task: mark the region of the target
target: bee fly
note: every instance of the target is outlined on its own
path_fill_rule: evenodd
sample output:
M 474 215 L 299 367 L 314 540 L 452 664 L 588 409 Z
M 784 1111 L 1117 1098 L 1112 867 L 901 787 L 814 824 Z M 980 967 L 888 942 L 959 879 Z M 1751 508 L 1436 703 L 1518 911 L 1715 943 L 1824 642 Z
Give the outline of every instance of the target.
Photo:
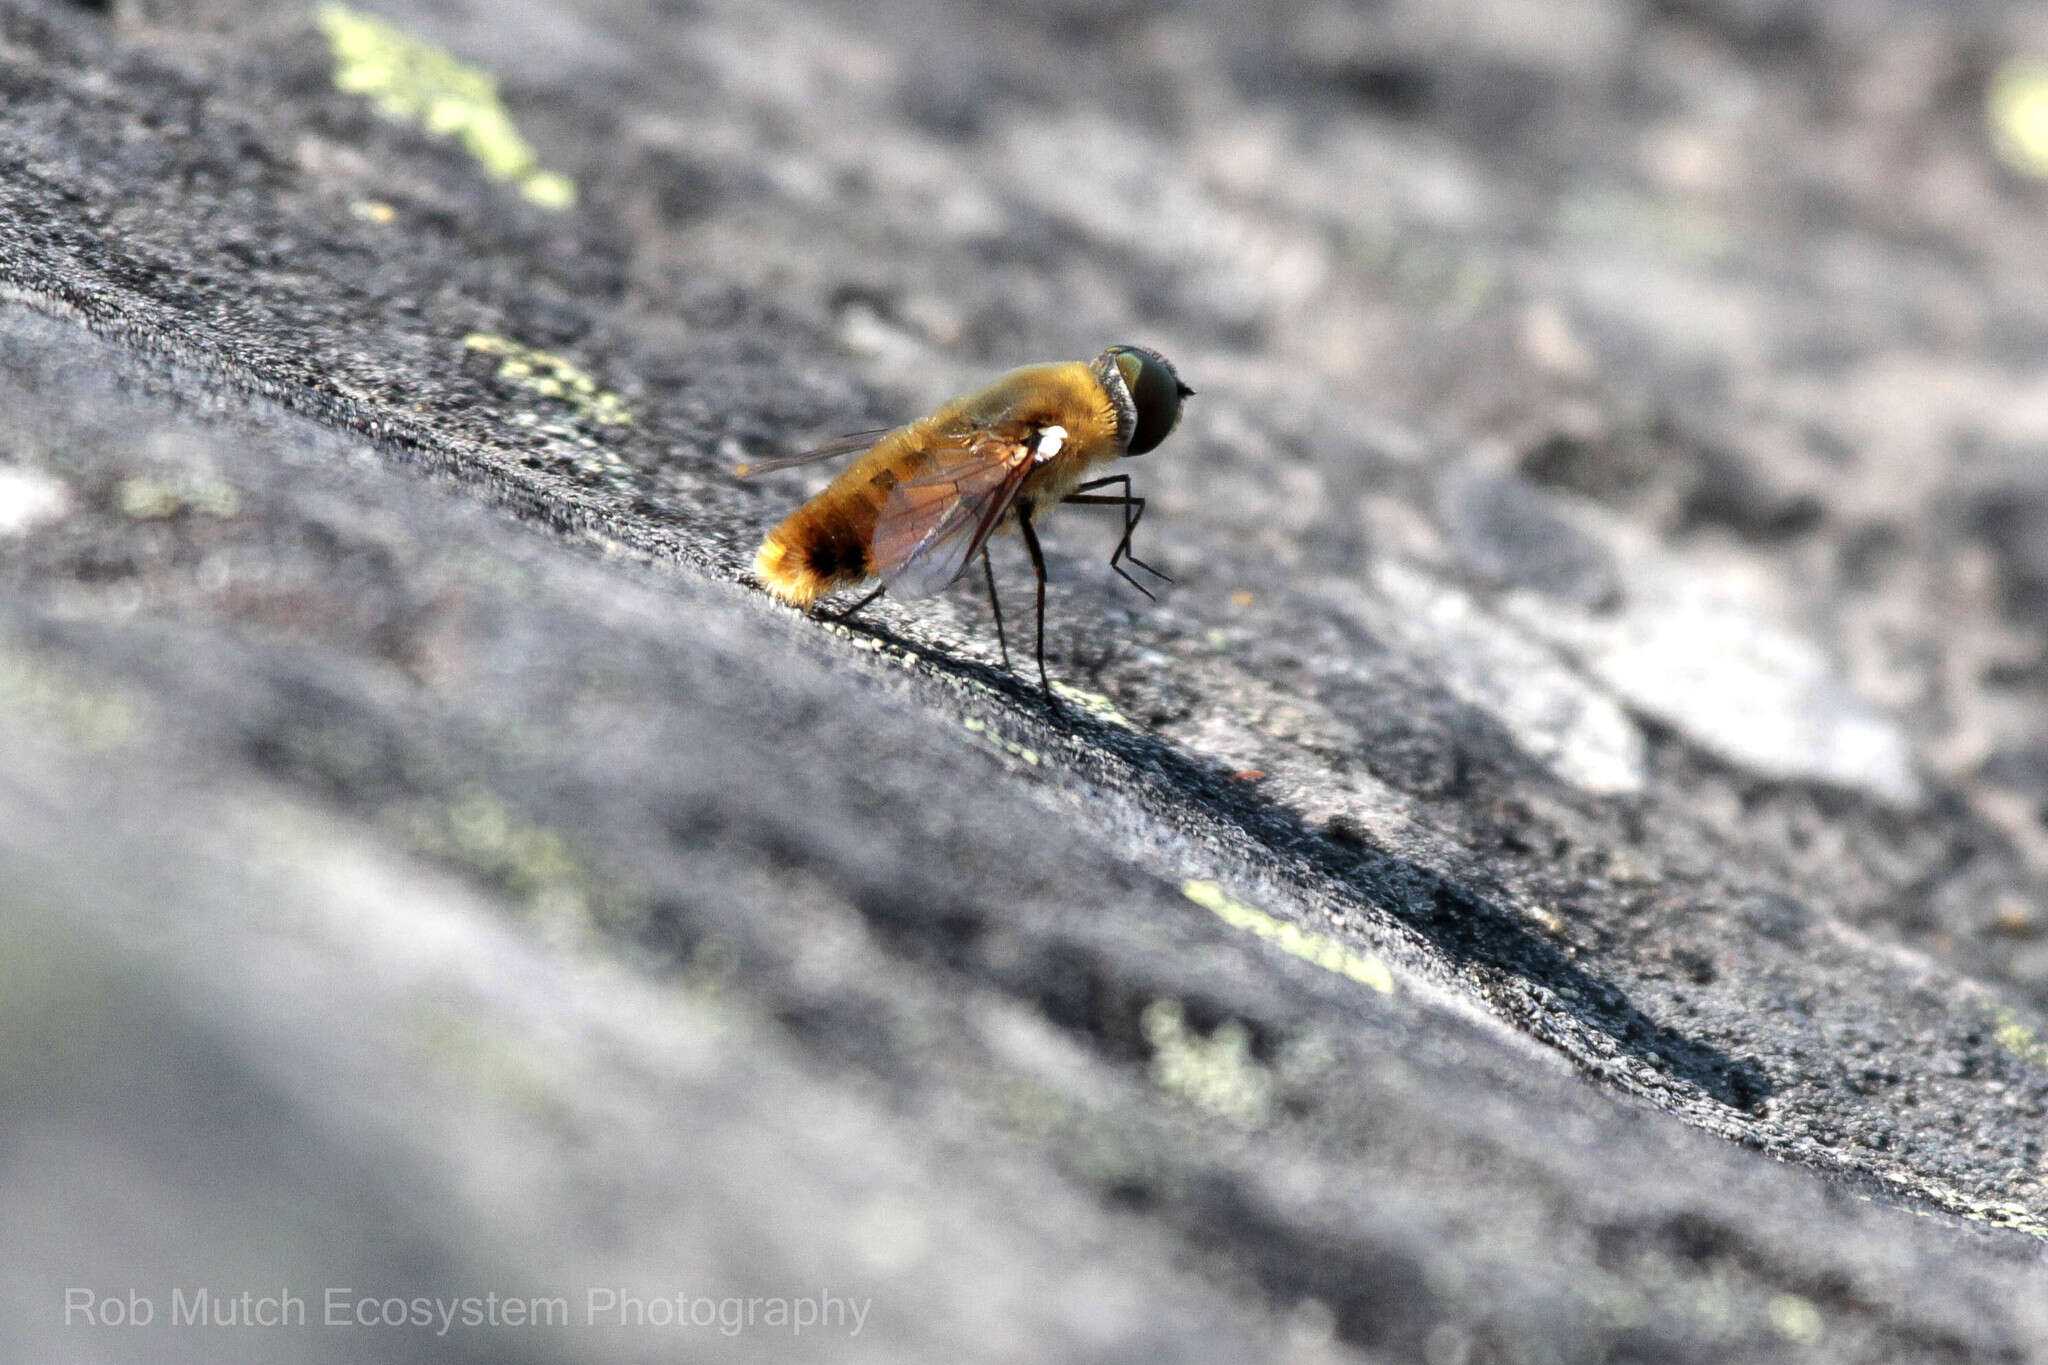
M 1142 593 L 1152 594 L 1124 568 L 1126 562 L 1164 580 L 1167 576 L 1137 558 L 1131 542 L 1146 500 L 1132 495 L 1128 474 L 1085 478 L 1099 466 L 1155 449 L 1177 425 L 1183 399 L 1193 394 L 1162 355 L 1138 346 L 1114 346 L 1091 361 L 1024 367 L 905 426 L 844 437 L 798 455 L 741 466 L 737 473 L 746 476 L 864 450 L 862 457 L 767 534 L 756 556 L 755 571 L 771 593 L 808 609 L 822 595 L 879 577 L 881 585 L 834 618 L 843 620 L 887 590 L 906 600 L 932 595 L 956 579 L 978 553 L 981 557 L 1005 668 L 1010 661 L 987 543 L 993 532 L 1013 526 L 1021 533 L 1037 579 L 1037 663 L 1041 687 L 1052 695 L 1044 664 L 1045 565 L 1034 523 L 1057 502 L 1116 507 L 1124 512 L 1123 532 L 1109 565 Z

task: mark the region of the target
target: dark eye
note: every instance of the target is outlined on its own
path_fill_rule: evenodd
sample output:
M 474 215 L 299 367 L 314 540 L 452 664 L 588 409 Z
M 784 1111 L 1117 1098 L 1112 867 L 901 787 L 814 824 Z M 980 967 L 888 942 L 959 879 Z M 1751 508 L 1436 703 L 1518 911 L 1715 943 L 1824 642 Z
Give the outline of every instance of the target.
M 1133 400 L 1137 415 L 1126 453 L 1136 455 L 1152 450 L 1165 440 L 1178 422 L 1183 398 L 1195 392 L 1181 382 L 1169 362 L 1156 352 L 1133 346 L 1114 347 L 1115 363 Z

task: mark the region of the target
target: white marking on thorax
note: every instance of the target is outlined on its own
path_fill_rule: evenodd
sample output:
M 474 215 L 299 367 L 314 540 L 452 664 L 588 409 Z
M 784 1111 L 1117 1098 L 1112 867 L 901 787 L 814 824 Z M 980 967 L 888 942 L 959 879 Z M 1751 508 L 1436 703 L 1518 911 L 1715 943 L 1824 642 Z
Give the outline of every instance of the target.
M 1063 448 L 1068 434 L 1065 428 L 1059 425 L 1052 425 L 1043 428 L 1039 435 L 1034 459 L 1036 463 L 1044 463 L 1056 457 Z

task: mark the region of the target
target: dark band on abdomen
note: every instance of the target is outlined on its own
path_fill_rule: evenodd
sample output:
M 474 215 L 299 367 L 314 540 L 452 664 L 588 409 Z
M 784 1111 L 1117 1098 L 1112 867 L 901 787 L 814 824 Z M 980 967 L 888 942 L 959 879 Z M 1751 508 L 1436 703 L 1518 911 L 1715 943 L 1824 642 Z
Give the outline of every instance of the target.
M 816 534 L 805 547 L 805 567 L 820 579 L 827 582 L 865 578 L 870 574 L 869 549 L 860 533 L 843 514 L 834 509 L 821 518 Z

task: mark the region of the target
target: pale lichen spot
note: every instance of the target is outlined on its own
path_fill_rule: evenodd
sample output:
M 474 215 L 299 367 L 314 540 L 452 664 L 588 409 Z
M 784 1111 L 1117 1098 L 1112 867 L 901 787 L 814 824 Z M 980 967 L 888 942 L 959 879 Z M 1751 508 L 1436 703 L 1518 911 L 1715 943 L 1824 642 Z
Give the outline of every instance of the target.
M 1287 953 L 1384 994 L 1393 993 L 1396 984 L 1389 968 L 1375 956 L 1349 948 L 1331 937 L 1275 917 L 1228 896 L 1216 883 L 1199 880 L 1184 881 L 1182 890 L 1187 899 L 1207 909 L 1228 924 L 1267 941 Z
M 1238 1020 L 1226 1020 L 1205 1039 L 1188 1025 L 1181 1002 L 1162 998 L 1149 1004 L 1140 1015 L 1140 1028 L 1153 1053 L 1149 1072 L 1154 1083 L 1201 1109 L 1242 1127 L 1257 1127 L 1270 1120 L 1275 1110 L 1272 1079 L 1251 1053 L 1249 1030 Z
M 412 1021 L 410 1042 L 417 1058 L 477 1094 L 538 1114 L 558 1113 L 556 1098 L 559 1092 L 553 1057 L 545 1057 L 536 1051 L 531 1038 L 522 1038 L 516 1047 L 494 1030 L 478 1027 L 469 1012 L 444 999 L 422 1003 Z
M 68 741 L 88 751 L 105 751 L 124 747 L 142 732 L 147 700 L 124 689 L 110 687 L 73 672 L 68 667 L 32 654 L 14 652 L 0 644 L 0 710 L 42 735 Z
M 567 176 L 541 168 L 536 152 L 517 129 L 500 98 L 494 77 L 380 18 L 340 4 L 326 4 L 317 12 L 317 23 L 329 42 L 335 66 L 333 81 L 338 89 L 367 97 L 382 116 L 423 128 L 434 135 L 453 136 L 492 178 L 513 185 L 528 200 L 546 209 L 565 209 L 576 203 L 576 186 Z
M 165 478 L 138 476 L 123 480 L 118 489 L 116 501 L 122 514 L 136 520 L 157 520 L 187 514 L 226 518 L 238 515 L 241 506 L 239 494 L 229 485 L 196 473 L 187 472 Z
M 577 199 L 577 189 L 574 181 L 559 172 L 540 170 L 529 175 L 520 185 L 521 193 L 530 201 L 543 208 L 563 210 L 573 207 Z
M 1994 1036 L 1999 1045 L 2009 1053 L 2036 1066 L 2048 1069 L 2048 1046 L 2034 1029 L 2023 1022 L 2011 1008 L 2001 1003 L 1994 1003 L 1988 1007 L 1994 1026 Z
M 1818 1341 L 1822 1332 L 1822 1318 L 1816 1306 L 1809 1300 L 1800 1295 L 1784 1293 L 1773 1297 L 1769 1302 L 1767 1311 L 1774 1330 L 1786 1341 L 1800 1345 L 1810 1345 Z
M 601 388 L 590 374 L 566 358 L 493 334 L 472 332 L 463 343 L 470 350 L 502 358 L 495 377 L 539 396 L 567 404 L 580 417 L 602 426 L 628 425 L 635 420 L 622 399 L 614 392 Z
M 61 518 L 69 508 L 71 500 L 65 485 L 59 480 L 37 471 L 13 467 L 0 467 L 0 536 L 23 534 L 42 524 Z
M 977 734 L 999 750 L 1018 758 L 1030 765 L 1037 766 L 1041 759 L 1037 751 L 996 734 L 984 721 L 974 718 L 968 718 L 962 724 L 971 733 Z
M 1107 722 L 1127 729 L 1136 730 L 1138 726 L 1119 710 L 1108 696 L 1056 681 L 1052 685 L 1053 692 L 1059 697 L 1072 703 L 1090 715 Z
M 1876 1168 L 1873 1174 L 1896 1194 L 1906 1198 L 1924 1201 L 1935 1206 L 1935 1210 L 1980 1224 L 2012 1230 L 2048 1243 L 2048 1221 L 2033 1209 L 2023 1205 L 1982 1199 L 1913 1171 L 1894 1166 Z M 1909 1211 L 1923 1217 L 1934 1217 L 1934 1210 L 1907 1207 Z
M 2012 58 L 1999 67 L 1988 86 L 1986 111 L 1994 146 L 2001 160 L 2013 170 L 2033 178 L 2048 179 L 2048 62 L 2029 58 Z
M 445 800 L 396 801 L 380 812 L 381 822 L 400 836 L 415 852 L 461 868 L 501 889 L 543 937 L 564 947 L 582 944 L 600 933 L 636 932 L 649 910 L 644 895 L 601 876 L 565 832 L 531 821 L 487 789 L 471 785 Z

